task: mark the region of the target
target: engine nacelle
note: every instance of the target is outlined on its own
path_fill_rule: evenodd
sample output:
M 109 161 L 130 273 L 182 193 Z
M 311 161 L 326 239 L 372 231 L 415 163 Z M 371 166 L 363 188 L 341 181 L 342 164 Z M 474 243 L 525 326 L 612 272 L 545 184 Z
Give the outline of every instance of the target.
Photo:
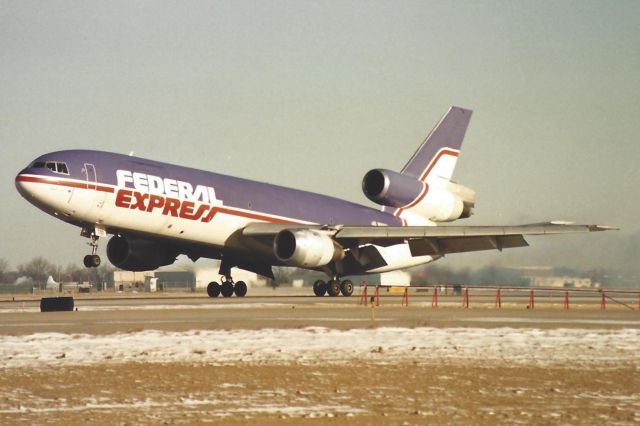
M 463 216 L 464 208 L 464 202 L 460 197 L 446 190 L 439 189 L 433 190 L 430 189 L 424 198 L 409 210 L 434 222 L 443 222 L 456 220 Z
M 305 229 L 295 230 L 286 229 L 279 232 L 275 237 L 273 247 L 275 256 L 279 261 L 284 262 L 293 266 L 304 267 L 318 267 L 327 265 L 332 261 L 341 260 L 344 256 L 344 250 L 336 244 L 332 238 L 325 233 L 321 231 Z
M 402 209 L 400 217 L 405 210 L 407 216 L 418 220 L 411 220 L 407 222 L 420 222 L 426 220 L 434 222 L 452 221 L 457 219 L 470 217 L 475 203 L 475 191 L 444 179 L 434 179 L 430 181 L 431 185 L 421 181 L 414 177 L 383 169 L 373 169 L 366 174 L 362 183 L 363 192 L 371 200 L 382 205 Z
M 411 176 L 405 175 L 385 169 L 373 169 L 366 173 L 362 182 L 362 188 L 365 195 L 372 201 L 381 205 L 393 207 L 402 207 L 408 205 L 420 195 L 425 188 L 426 184 Z
M 175 261 L 177 254 L 168 248 L 153 241 L 141 238 L 135 238 L 120 236 L 114 236 L 109 241 L 107 248 L 107 255 L 110 262 L 115 266 L 121 269 L 131 271 L 144 271 L 157 269 L 158 267 L 171 264 Z

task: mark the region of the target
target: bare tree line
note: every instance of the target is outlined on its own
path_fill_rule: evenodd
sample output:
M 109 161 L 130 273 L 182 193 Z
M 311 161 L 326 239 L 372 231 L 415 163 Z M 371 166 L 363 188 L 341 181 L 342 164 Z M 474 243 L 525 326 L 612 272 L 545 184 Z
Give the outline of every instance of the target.
M 24 284 L 28 283 L 40 287 L 44 286 L 50 276 L 57 282 L 84 282 L 95 283 L 108 281 L 111 274 L 114 268 L 109 265 L 103 265 L 98 268 L 86 268 L 77 264 L 72 263 L 65 266 L 55 264 L 40 256 L 38 256 L 27 262 L 17 265 L 14 269 L 10 268 L 8 261 L 4 258 L 0 258 L 0 283 L 7 284 Z
M 79 283 L 88 282 L 93 284 L 111 281 L 114 268 L 110 265 L 105 263 L 98 268 L 89 268 L 73 263 L 64 266 L 54 264 L 43 257 L 39 256 L 12 269 L 6 259 L 0 257 L 0 283 L 7 285 L 27 284 L 43 288 L 50 276 L 57 282 L 74 282 Z M 486 266 L 476 269 L 465 268 L 461 269 L 455 269 L 445 266 L 434 264 L 411 269 L 412 281 L 427 284 L 441 283 L 456 284 L 495 284 L 528 285 L 528 281 L 518 271 L 492 266 Z M 566 275 L 585 275 L 607 286 L 632 286 L 626 278 L 605 270 L 579 271 L 566 268 L 554 268 L 556 273 Z M 283 283 L 287 283 L 296 278 L 301 278 L 307 281 L 319 278 L 322 274 L 317 272 L 288 268 L 274 268 L 275 280 L 271 283 L 274 288 Z

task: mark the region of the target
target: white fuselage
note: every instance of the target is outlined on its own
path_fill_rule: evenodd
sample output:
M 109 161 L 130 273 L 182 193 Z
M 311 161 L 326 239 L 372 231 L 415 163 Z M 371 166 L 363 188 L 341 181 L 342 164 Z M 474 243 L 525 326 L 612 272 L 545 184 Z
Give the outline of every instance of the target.
M 19 191 L 36 206 L 62 220 L 76 224 L 91 224 L 98 230 L 113 233 L 128 231 L 189 243 L 195 243 L 223 248 L 232 234 L 252 223 L 259 222 L 271 222 L 295 224 L 312 224 L 295 218 L 279 216 L 224 205 L 224 201 L 216 198 L 213 188 L 188 188 L 183 184 L 165 179 L 160 185 L 158 179 L 122 173 L 118 180 L 119 186 L 62 177 L 22 174 L 16 182 Z M 375 246 L 388 265 L 366 271 L 373 273 L 383 272 L 410 267 L 432 261 L 432 256 L 412 257 L 408 245 L 404 243 L 387 247 Z

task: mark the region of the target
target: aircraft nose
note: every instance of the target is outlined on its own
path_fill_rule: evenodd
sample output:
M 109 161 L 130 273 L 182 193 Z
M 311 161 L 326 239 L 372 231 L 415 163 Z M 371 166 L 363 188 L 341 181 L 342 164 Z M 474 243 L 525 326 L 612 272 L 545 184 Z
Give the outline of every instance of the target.
M 28 198 L 31 196 L 30 192 L 28 188 L 27 179 L 23 172 L 20 172 L 15 178 L 15 185 L 17 190 L 23 197 Z

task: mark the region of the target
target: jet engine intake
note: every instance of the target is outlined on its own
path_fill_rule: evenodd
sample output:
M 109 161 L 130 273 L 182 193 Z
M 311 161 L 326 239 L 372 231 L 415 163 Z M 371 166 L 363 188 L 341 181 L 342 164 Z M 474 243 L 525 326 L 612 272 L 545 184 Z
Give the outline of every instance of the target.
M 366 173 L 362 182 L 362 188 L 365 195 L 372 201 L 381 205 L 393 207 L 402 207 L 407 205 L 420 196 L 421 193 L 426 190 L 426 184 L 411 176 L 405 175 L 392 171 L 384 169 L 373 169 Z
M 154 241 L 141 238 L 136 238 L 120 236 L 114 236 L 109 241 L 107 245 L 107 255 L 110 262 L 115 266 L 121 269 L 131 271 L 145 271 L 157 269 L 158 267 L 171 264 L 175 261 L 177 254 L 165 246 Z
M 303 267 L 318 267 L 327 265 L 332 261 L 341 260 L 344 256 L 344 251 L 331 237 L 322 231 L 305 229 L 295 230 L 286 229 L 279 232 L 275 237 L 273 247 L 276 258 L 280 261 L 294 266 Z

